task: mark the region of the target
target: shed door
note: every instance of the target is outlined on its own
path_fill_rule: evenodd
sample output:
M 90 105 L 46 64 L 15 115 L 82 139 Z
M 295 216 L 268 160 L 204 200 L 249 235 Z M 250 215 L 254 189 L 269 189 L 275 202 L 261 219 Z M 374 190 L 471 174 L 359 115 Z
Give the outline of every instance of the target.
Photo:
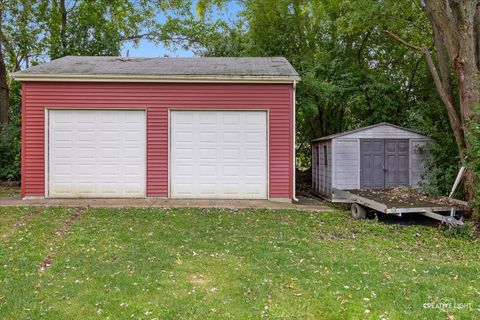
M 146 120 L 144 111 L 110 110 L 48 110 L 48 197 L 64 198 L 133 197 L 144 197 L 146 193 Z
M 361 172 L 360 185 L 361 188 L 385 188 L 385 144 L 383 139 L 360 139 L 360 152 L 361 156 L 360 167 Z
M 267 113 L 262 111 L 172 111 L 170 121 L 170 162 L 170 196 L 174 198 L 263 199 L 267 198 Z
M 385 178 L 385 187 L 388 188 L 400 186 L 405 186 L 409 185 L 409 151 L 409 144 L 408 140 L 388 139 L 385 142 L 385 161 L 386 165 Z
M 409 142 L 405 139 L 360 139 L 360 169 L 361 173 L 360 178 L 360 188 L 388 188 L 409 185 L 409 154 L 408 150 Z

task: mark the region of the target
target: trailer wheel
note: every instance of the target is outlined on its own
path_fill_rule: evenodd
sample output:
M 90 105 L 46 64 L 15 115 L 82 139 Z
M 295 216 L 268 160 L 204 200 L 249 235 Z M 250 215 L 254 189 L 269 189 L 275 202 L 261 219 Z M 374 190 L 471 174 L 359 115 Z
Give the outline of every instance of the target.
M 351 206 L 351 213 L 353 218 L 356 219 L 365 219 L 367 215 L 367 210 L 364 206 L 354 203 Z

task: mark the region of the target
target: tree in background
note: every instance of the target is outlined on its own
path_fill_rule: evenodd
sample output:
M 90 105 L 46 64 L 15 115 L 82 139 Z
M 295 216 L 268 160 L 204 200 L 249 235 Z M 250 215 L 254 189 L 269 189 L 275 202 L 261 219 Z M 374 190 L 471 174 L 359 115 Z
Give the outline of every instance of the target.
M 160 1 L 154 0 L 101 0 L 97 1 L 83 0 L 0 0 L 0 158 L 0 179 L 18 179 L 20 174 L 20 86 L 9 78 L 9 73 L 46 61 L 68 55 L 120 55 L 121 48 L 127 41 L 138 45 L 138 40 L 145 39 L 167 46 L 181 45 L 188 41 L 190 46 L 195 42 L 193 38 L 196 32 L 207 32 L 201 28 L 193 28 L 187 31 L 186 26 L 190 28 L 195 25 L 191 9 L 191 1 L 175 0 Z M 186 37 L 191 35 L 192 39 Z
M 423 44 L 418 45 L 408 41 L 388 30 L 384 32 L 403 45 L 422 53 L 425 57 L 439 95 L 446 108 L 455 140 L 459 151 L 460 158 L 470 164 L 478 162 L 479 153 L 469 151 L 478 149 L 471 145 L 471 141 L 479 141 L 476 137 L 472 136 L 471 126 L 477 126 L 480 122 L 480 115 L 475 110 L 480 102 L 479 70 L 480 62 L 480 0 L 463 1 L 449 0 L 425 0 L 421 5 L 424 12 L 430 22 L 435 51 Z M 475 196 L 476 190 L 475 176 L 480 177 L 480 168 L 471 165 L 466 174 L 466 183 L 467 199 L 470 203 Z M 465 158 L 468 154 L 471 159 Z
M 309 168 L 310 152 L 310 141 L 315 138 L 362 126 L 385 121 L 416 129 L 435 139 L 438 143 L 431 151 L 436 161 L 432 163 L 426 190 L 431 193 L 446 195 L 458 171 L 459 161 L 452 132 L 444 128 L 450 126 L 447 113 L 435 91 L 428 68 L 421 53 L 399 45 L 384 34 L 383 30 L 392 30 L 403 36 L 433 46 L 429 21 L 415 1 L 386 1 L 368 0 L 346 1 L 324 0 L 301 1 L 297 0 L 246 0 L 237 2 L 241 7 L 238 17 L 233 23 L 226 24 L 202 43 L 203 48 L 197 53 L 207 56 L 285 56 L 294 66 L 302 78 L 297 87 L 297 139 L 299 166 Z M 206 15 L 212 7 L 219 7 L 233 1 L 203 0 L 199 8 L 200 15 Z

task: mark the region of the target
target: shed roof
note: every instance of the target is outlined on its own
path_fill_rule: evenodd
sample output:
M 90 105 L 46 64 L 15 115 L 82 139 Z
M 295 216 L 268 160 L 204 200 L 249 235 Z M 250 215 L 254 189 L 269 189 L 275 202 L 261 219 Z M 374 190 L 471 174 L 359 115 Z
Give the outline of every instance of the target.
M 397 129 L 414 133 L 426 137 L 425 135 L 414 130 L 395 125 L 387 122 L 382 122 L 376 124 L 360 128 L 331 135 L 315 139 L 310 142 L 313 142 L 324 141 L 333 139 L 345 136 L 354 133 L 367 130 L 378 127 L 383 126 L 389 126 Z
M 291 82 L 300 80 L 298 74 L 288 61 L 282 57 L 229 58 L 225 57 L 191 58 L 132 58 L 105 56 L 67 56 L 14 73 L 13 77 L 18 80 L 29 81 L 52 81 L 56 80 L 69 81 L 102 81 L 106 80 L 155 81 L 179 81 L 186 80 L 202 82 L 207 81 L 276 81 Z

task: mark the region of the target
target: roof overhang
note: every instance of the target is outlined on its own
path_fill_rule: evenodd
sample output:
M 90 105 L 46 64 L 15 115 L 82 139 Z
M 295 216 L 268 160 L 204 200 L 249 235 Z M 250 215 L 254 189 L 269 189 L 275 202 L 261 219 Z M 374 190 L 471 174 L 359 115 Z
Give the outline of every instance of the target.
M 429 137 L 415 130 L 408 128 L 403 127 L 386 122 L 382 122 L 376 124 L 359 128 L 334 134 L 319 138 L 314 139 L 309 142 L 312 143 L 327 141 L 342 137 L 359 132 L 371 129 L 376 127 L 383 126 L 387 126 L 395 128 L 403 131 L 407 131 L 416 134 L 425 138 L 430 139 Z
M 223 75 L 183 75 L 179 76 L 135 75 L 118 75 L 114 74 L 110 75 L 67 74 L 26 73 L 18 72 L 10 75 L 16 80 L 21 81 L 52 82 L 127 82 L 172 83 L 259 83 L 292 83 L 300 81 L 300 78 L 296 76 L 286 76 L 282 77 L 278 76 L 241 76 L 237 75 L 233 76 Z

